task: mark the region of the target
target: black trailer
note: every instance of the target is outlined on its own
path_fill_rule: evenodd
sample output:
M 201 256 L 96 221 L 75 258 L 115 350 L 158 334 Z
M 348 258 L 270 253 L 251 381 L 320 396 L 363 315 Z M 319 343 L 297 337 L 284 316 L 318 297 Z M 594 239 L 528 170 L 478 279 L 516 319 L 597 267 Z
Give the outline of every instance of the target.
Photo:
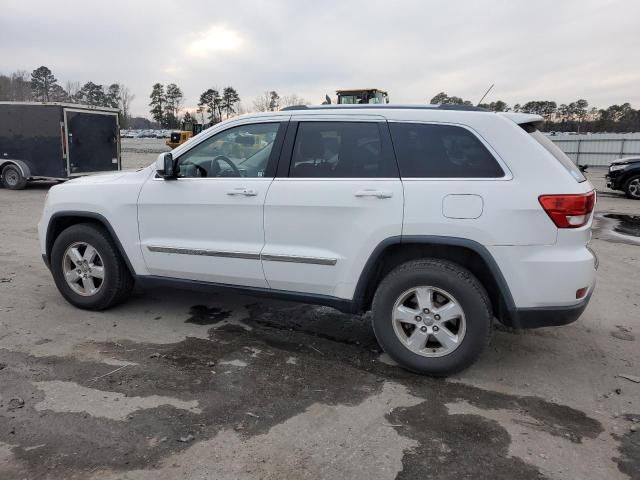
M 0 177 L 3 187 L 11 189 L 22 189 L 30 180 L 64 180 L 72 177 L 100 172 L 121 170 L 118 109 L 58 103 L 0 102 Z

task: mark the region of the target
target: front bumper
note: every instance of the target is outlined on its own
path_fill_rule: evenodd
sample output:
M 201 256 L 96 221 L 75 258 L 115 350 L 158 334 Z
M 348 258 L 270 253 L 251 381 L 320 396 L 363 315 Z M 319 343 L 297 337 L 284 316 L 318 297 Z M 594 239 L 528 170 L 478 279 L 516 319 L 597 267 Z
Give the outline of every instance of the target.
M 615 190 L 623 190 L 622 180 L 623 176 L 616 171 L 613 174 L 610 172 L 605 175 L 605 179 L 607 188 Z

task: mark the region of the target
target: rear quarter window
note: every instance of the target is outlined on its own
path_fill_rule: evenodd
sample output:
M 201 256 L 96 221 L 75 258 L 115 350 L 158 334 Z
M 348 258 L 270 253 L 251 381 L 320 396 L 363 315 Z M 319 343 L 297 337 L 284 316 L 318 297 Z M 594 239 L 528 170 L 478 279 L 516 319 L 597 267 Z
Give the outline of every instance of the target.
M 475 135 L 467 129 L 458 126 L 448 125 L 390 122 L 389 125 L 394 147 L 398 161 L 401 177 L 406 178 L 497 178 L 504 177 L 505 173 L 495 158 Z
M 572 160 L 554 143 L 546 136 L 537 129 L 523 126 L 526 131 L 555 158 L 559 161 L 564 168 L 571 174 L 574 179 L 580 183 L 586 181 L 586 178 L 580 170 Z

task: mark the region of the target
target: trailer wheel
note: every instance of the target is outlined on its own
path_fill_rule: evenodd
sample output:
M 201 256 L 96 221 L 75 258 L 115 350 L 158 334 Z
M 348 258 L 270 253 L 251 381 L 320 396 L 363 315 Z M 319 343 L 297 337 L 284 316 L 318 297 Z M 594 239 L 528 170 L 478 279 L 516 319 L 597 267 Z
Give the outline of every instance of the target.
M 12 190 L 19 190 L 24 189 L 27 184 L 27 180 L 22 174 L 21 170 L 16 166 L 11 164 L 4 167 L 2 171 L 1 178 L 2 185 L 6 188 Z

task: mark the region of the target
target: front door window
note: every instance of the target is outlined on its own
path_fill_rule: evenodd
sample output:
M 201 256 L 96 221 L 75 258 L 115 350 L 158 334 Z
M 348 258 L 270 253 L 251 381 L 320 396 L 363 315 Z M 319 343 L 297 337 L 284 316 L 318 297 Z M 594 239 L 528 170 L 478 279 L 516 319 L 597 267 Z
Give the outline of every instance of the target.
M 213 136 L 182 155 L 178 161 L 179 177 L 183 178 L 206 177 L 264 177 L 267 166 L 276 137 L 280 123 L 263 123 L 237 126 Z

